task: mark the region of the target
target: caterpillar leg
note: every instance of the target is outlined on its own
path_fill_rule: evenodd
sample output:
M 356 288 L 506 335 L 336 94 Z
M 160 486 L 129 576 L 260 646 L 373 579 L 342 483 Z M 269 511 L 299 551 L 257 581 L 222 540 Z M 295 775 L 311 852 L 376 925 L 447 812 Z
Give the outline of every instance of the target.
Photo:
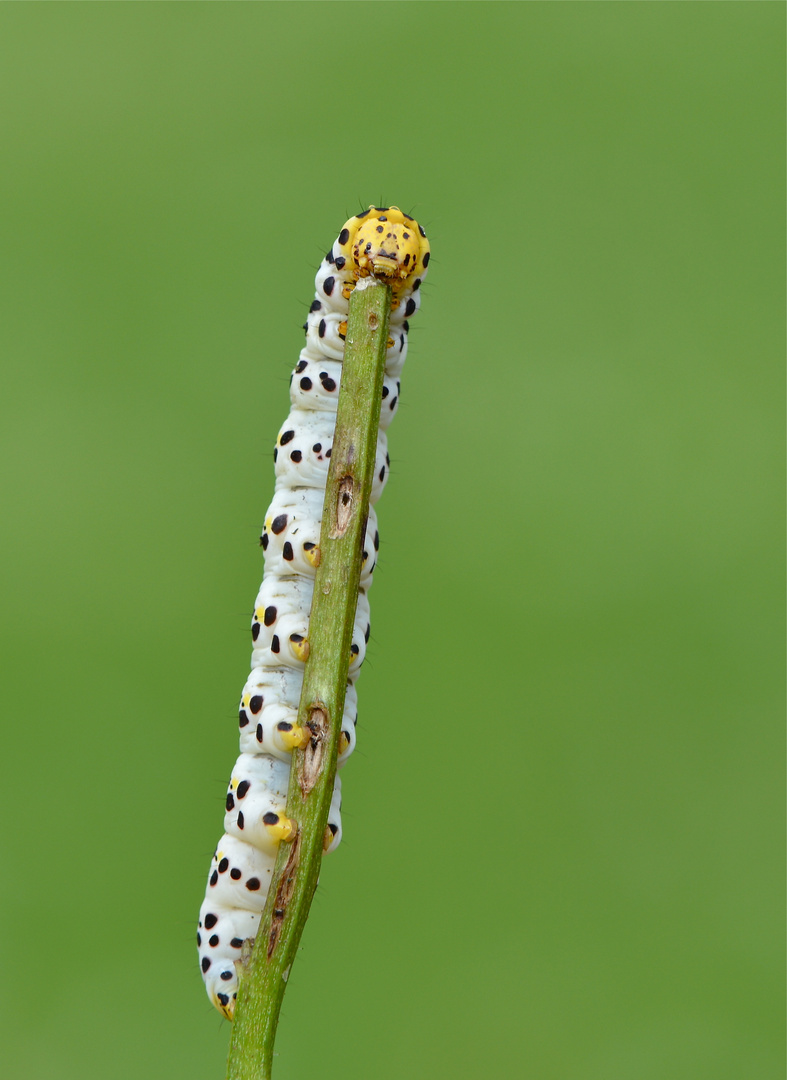
M 309 729 L 295 723 L 290 723 L 287 721 L 280 721 L 277 726 L 277 730 L 280 740 L 291 752 L 297 749 L 304 749 L 308 744 L 311 737 L 311 733 Z
M 310 650 L 310 645 L 307 637 L 295 633 L 289 635 L 290 648 L 297 659 L 305 663 L 309 656 Z
M 283 812 L 276 812 L 270 811 L 263 816 L 263 822 L 269 834 L 276 843 L 283 841 L 290 841 L 294 839 L 297 833 L 297 825 L 293 820 L 288 818 Z
M 319 545 L 306 542 L 302 544 L 304 556 L 315 569 L 321 564 L 321 550 Z

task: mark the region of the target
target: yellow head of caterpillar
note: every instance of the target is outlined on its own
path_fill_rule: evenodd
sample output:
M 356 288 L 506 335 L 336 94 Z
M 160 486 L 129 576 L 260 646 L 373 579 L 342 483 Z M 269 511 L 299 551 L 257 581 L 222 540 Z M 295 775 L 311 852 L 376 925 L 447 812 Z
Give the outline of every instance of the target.
M 356 279 L 373 275 L 385 280 L 391 285 L 394 298 L 406 287 L 411 287 L 416 278 L 424 278 L 429 260 L 429 243 L 421 226 L 411 217 L 395 207 L 372 207 L 346 222 L 339 239 Z

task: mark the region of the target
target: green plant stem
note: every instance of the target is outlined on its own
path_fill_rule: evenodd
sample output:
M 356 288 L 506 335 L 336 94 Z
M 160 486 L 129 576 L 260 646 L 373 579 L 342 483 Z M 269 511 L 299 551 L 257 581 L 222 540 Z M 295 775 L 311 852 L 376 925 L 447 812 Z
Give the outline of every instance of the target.
M 309 649 L 297 722 L 310 728 L 312 736 L 307 749 L 294 752 L 286 813 L 299 827 L 294 841 L 281 844 L 255 944 L 241 978 L 229 1052 L 227 1080 L 270 1080 L 274 1041 L 282 999 L 317 884 L 336 769 L 364 540 L 375 460 L 391 299 L 391 287 L 368 277 L 352 293 L 336 425 L 321 526 L 321 560 L 317 570 L 309 628 Z M 318 1008 L 306 1030 L 316 1033 L 322 1014 Z

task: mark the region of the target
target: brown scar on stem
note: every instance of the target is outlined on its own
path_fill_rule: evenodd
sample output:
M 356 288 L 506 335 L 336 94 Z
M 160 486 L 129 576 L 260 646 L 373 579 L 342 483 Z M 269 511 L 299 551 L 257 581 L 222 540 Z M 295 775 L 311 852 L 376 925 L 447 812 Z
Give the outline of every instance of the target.
M 329 725 L 327 709 L 320 703 L 315 703 L 311 708 L 307 725 L 312 735 L 303 753 L 303 763 L 299 777 L 299 784 L 304 798 L 311 792 L 320 776 L 326 749 L 326 744 L 329 734 Z
M 250 965 L 255 938 L 252 937 L 244 939 L 241 949 L 241 951 L 239 963 L 241 968 L 244 972 L 248 970 Z
M 350 525 L 354 502 L 354 480 L 352 476 L 346 475 L 339 480 L 336 507 L 336 515 L 334 527 L 330 534 L 330 539 L 339 539 L 345 534 Z
M 280 879 L 275 898 L 274 908 L 267 946 L 267 956 L 270 961 L 281 932 L 282 924 L 287 912 L 287 908 L 295 889 L 300 856 L 301 835 L 299 831 L 293 843 Z

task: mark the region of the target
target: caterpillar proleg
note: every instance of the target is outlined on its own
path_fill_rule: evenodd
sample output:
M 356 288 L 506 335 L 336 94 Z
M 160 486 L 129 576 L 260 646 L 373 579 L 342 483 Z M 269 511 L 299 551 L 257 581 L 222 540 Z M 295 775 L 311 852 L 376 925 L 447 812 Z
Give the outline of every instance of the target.
M 266 565 L 253 611 L 251 672 L 243 689 L 239 708 L 240 754 L 231 775 L 226 798 L 224 832 L 212 859 L 197 934 L 199 961 L 209 999 L 224 1016 L 232 1020 L 238 986 L 237 964 L 245 941 L 255 938 L 280 844 L 292 841 L 294 828 L 285 813 L 292 752 L 309 740 L 298 724 L 298 709 L 305 665 L 309 657 L 309 624 L 316 568 L 320 565 L 320 526 L 335 428 L 350 297 L 359 280 L 372 275 L 391 285 L 391 312 L 371 502 L 377 502 L 387 481 L 389 468 L 386 431 L 398 407 L 401 371 L 407 351 L 408 319 L 420 306 L 420 288 L 430 257 L 428 240 L 418 223 L 395 207 L 371 208 L 347 221 L 319 268 L 315 281 L 316 294 L 305 323 L 306 342 L 290 380 L 291 411 L 278 433 L 274 450 L 275 488 L 260 539 Z M 370 630 L 368 592 L 377 559 L 379 536 L 375 510 L 370 507 L 362 553 L 360 585 L 350 652 L 348 682 L 339 742 L 338 766 L 344 765 L 356 745 L 357 697 L 354 684 L 366 652 Z M 336 777 L 323 850 L 334 851 L 341 839 L 341 780 Z

